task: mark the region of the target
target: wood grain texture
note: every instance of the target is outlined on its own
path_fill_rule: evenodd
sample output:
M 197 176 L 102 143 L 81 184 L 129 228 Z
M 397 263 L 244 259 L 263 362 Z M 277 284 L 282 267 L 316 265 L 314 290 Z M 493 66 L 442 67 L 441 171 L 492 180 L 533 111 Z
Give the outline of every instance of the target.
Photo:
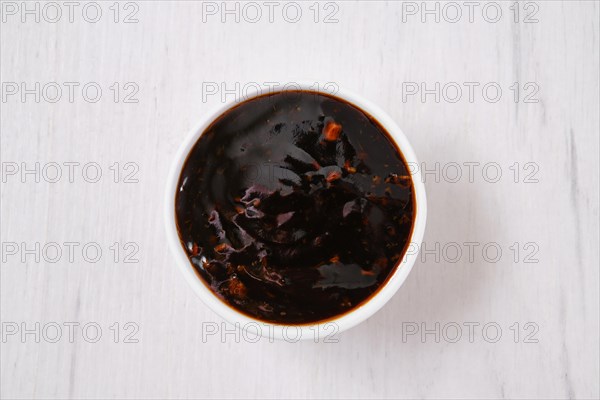
M 98 103 L 87 102 L 77 90 L 74 101 L 35 102 L 32 96 L 11 96 L 1 103 L 1 159 L 4 166 L 56 162 L 99 163 L 104 177 L 97 183 L 87 183 L 78 174 L 71 184 L 64 175 L 56 184 L 10 175 L 2 182 L 1 227 L 4 259 L 1 268 L 1 318 L 5 337 L 1 345 L 1 398 L 8 398 L 410 398 L 599 398 L 598 154 L 599 150 L 599 4 L 595 2 L 536 2 L 538 23 L 523 23 L 524 4 L 517 24 L 509 2 L 499 2 L 503 15 L 497 23 L 486 22 L 478 7 L 470 24 L 466 14 L 457 23 L 409 15 L 403 2 L 337 2 L 337 23 L 315 23 L 311 3 L 301 3 L 302 19 L 291 24 L 276 13 L 274 22 L 220 21 L 219 15 L 202 20 L 203 3 L 191 1 L 171 2 L 136 2 L 138 23 L 114 23 L 111 2 L 101 4 L 102 20 L 89 24 L 76 13 L 74 22 L 21 22 L 19 13 L 1 22 L 1 82 L 33 83 L 98 82 L 104 94 Z M 429 212 L 425 241 L 429 249 L 440 243 L 440 261 L 431 253 L 418 263 L 402 288 L 384 308 L 366 322 L 337 336 L 338 343 L 236 342 L 234 335 L 201 337 L 208 323 L 221 324 L 221 319 L 199 301 L 175 267 L 163 230 L 162 209 L 166 174 L 178 145 L 201 116 L 222 101 L 218 95 L 202 98 L 208 81 L 234 88 L 236 84 L 297 81 L 332 82 L 355 91 L 381 106 L 398 122 L 429 170 L 439 163 L 443 176 L 426 175 Z M 64 254 L 56 263 L 8 254 L 8 242 L 33 247 L 36 243 L 97 242 L 104 252 L 97 263 L 86 262 L 78 252 L 72 264 Z M 404 97 L 408 83 L 425 83 L 429 89 L 456 81 L 463 90 L 462 99 L 452 104 L 453 91 L 436 103 L 433 95 Z M 63 337 L 55 344 L 48 329 L 37 344 L 34 335 L 8 335 L 13 323 L 33 330 L 35 322 L 63 325 Z M 104 332 L 98 343 L 87 343 L 78 329 L 71 344 L 64 322 L 97 323 Z M 111 164 L 137 163 L 139 183 L 114 183 Z M 138 84 L 137 103 L 113 102 L 113 82 Z M 114 262 L 111 244 L 138 243 L 137 263 Z M 497 243 L 504 251 L 498 263 L 486 262 L 480 251 L 485 243 Z M 502 177 L 496 184 L 483 179 L 480 168 L 488 162 L 500 164 Z M 481 88 L 491 81 L 502 87 L 502 98 L 494 103 L 483 98 Z M 137 323 L 139 343 L 123 343 L 124 323 Z M 440 338 L 407 334 L 411 327 L 431 329 L 440 323 Z M 537 84 L 536 103 L 524 103 L 524 84 Z M 537 263 L 524 263 L 529 241 L 538 246 Z M 525 163 L 535 163 L 537 183 L 525 183 Z M 503 334 L 495 344 L 493 326 L 484 338 L 482 325 L 496 322 Z M 463 176 L 454 184 L 450 163 L 461 164 Z M 452 262 L 452 243 L 458 243 L 464 252 L 458 262 Z M 470 183 L 464 162 L 480 162 Z M 471 263 L 464 242 L 480 242 Z M 464 82 L 479 82 L 471 103 Z M 116 344 L 110 326 L 119 321 L 121 336 Z M 471 342 L 465 323 L 478 323 Z M 462 337 L 453 342 L 455 323 L 462 327 Z M 519 102 L 514 102 L 513 82 L 520 84 Z M 510 247 L 517 241 L 521 249 L 517 261 Z M 510 166 L 521 165 L 517 184 Z M 120 5 L 120 19 L 131 11 Z M 321 2 L 319 22 L 327 12 Z M 515 343 L 515 321 L 520 334 Z

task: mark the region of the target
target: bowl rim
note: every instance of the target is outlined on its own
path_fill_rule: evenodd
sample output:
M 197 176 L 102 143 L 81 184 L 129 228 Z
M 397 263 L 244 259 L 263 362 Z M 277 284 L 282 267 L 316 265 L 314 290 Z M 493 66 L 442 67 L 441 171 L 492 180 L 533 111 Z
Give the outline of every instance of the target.
M 164 219 L 169 246 L 179 269 L 196 294 L 209 308 L 225 320 L 251 335 L 294 342 L 300 340 L 318 340 L 330 338 L 363 322 L 380 310 L 392 297 L 404 283 L 417 259 L 426 224 L 427 209 L 425 188 L 421 177 L 420 168 L 410 168 L 415 194 L 415 203 L 416 209 L 413 228 L 404 254 L 392 274 L 374 295 L 352 310 L 326 320 L 308 324 L 290 325 L 273 323 L 253 318 L 238 311 L 216 296 L 197 274 L 180 241 L 175 219 L 175 201 L 180 174 L 189 153 L 200 137 L 211 124 L 226 111 L 242 102 L 264 95 L 291 90 L 311 91 L 339 98 L 357 107 L 372 116 L 389 134 L 402 154 L 409 167 L 419 165 L 415 152 L 401 129 L 389 115 L 375 104 L 360 95 L 336 85 L 335 93 L 314 88 L 314 82 L 294 82 L 289 88 L 277 89 L 269 88 L 267 92 L 262 88 L 255 88 L 240 98 L 231 99 L 220 104 L 204 115 L 191 129 L 179 147 L 171 165 L 166 186 L 164 210 Z M 410 245 L 417 243 L 417 250 L 410 251 Z

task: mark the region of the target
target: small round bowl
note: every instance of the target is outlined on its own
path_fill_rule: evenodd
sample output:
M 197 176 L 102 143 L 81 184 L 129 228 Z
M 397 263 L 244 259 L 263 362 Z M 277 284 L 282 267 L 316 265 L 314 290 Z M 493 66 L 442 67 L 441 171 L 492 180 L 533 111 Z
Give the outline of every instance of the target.
M 197 274 L 180 241 L 175 219 L 175 201 L 180 175 L 187 156 L 207 127 L 226 111 L 240 102 L 265 94 L 266 90 L 257 89 L 245 95 L 243 99 L 234 99 L 223 104 L 204 116 L 201 120 L 189 133 L 178 150 L 171 167 L 167 183 L 164 213 L 168 240 L 178 266 L 188 283 L 205 304 L 224 319 L 254 338 L 258 336 L 289 341 L 308 340 L 318 341 L 353 327 L 369 318 L 385 305 L 405 281 L 418 256 L 418 251 L 406 250 L 402 259 L 383 285 L 370 297 L 357 307 L 347 312 L 324 321 L 303 325 L 289 325 L 272 323 L 252 318 L 236 310 L 217 297 Z M 395 142 L 409 167 L 419 165 L 414 151 L 400 128 L 391 117 L 377 106 L 361 96 L 338 87 L 333 96 L 352 104 L 376 119 L 384 128 Z M 426 223 L 426 195 L 419 168 L 408 168 L 412 178 L 416 203 L 413 230 L 407 243 L 420 245 L 423 237 Z M 288 90 L 316 91 L 308 83 L 293 83 Z M 268 93 L 275 93 L 279 90 L 272 90 Z M 323 94 L 332 95 L 322 90 Z

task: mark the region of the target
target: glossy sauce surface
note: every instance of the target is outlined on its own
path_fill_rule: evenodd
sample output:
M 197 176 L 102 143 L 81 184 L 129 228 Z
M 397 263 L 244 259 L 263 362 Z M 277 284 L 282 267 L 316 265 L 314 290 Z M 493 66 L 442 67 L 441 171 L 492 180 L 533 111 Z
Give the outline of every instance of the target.
M 375 293 L 395 269 L 404 254 L 413 227 L 414 199 L 412 181 L 402 156 L 390 137 L 376 121 L 358 108 L 336 97 L 305 91 L 289 91 L 269 94 L 239 104 L 222 115 L 204 132 L 191 151 L 185 163 L 179 181 L 175 212 L 181 242 L 199 275 L 218 297 L 242 313 L 268 322 L 286 324 L 305 324 L 326 320 L 352 310 Z

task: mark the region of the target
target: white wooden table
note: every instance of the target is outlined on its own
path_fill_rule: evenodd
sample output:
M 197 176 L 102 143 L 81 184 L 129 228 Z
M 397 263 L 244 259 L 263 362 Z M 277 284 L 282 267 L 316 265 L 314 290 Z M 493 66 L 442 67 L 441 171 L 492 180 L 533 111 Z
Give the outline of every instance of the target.
M 64 4 L 2 2 L 1 36 L 1 242 L 1 398 L 15 398 L 391 398 L 599 398 L 598 154 L 599 150 L 599 4 L 595 2 L 480 2 L 476 4 L 422 2 L 247 3 L 139 1 Z M 382 310 L 366 322 L 333 338 L 334 343 L 257 341 L 224 330 L 221 319 L 199 301 L 175 267 L 163 230 L 162 207 L 167 169 L 184 135 L 205 112 L 256 84 L 285 83 L 308 79 L 328 88 L 348 87 L 377 103 L 395 118 L 411 141 L 425 169 L 429 212 L 423 255 L 403 287 Z

